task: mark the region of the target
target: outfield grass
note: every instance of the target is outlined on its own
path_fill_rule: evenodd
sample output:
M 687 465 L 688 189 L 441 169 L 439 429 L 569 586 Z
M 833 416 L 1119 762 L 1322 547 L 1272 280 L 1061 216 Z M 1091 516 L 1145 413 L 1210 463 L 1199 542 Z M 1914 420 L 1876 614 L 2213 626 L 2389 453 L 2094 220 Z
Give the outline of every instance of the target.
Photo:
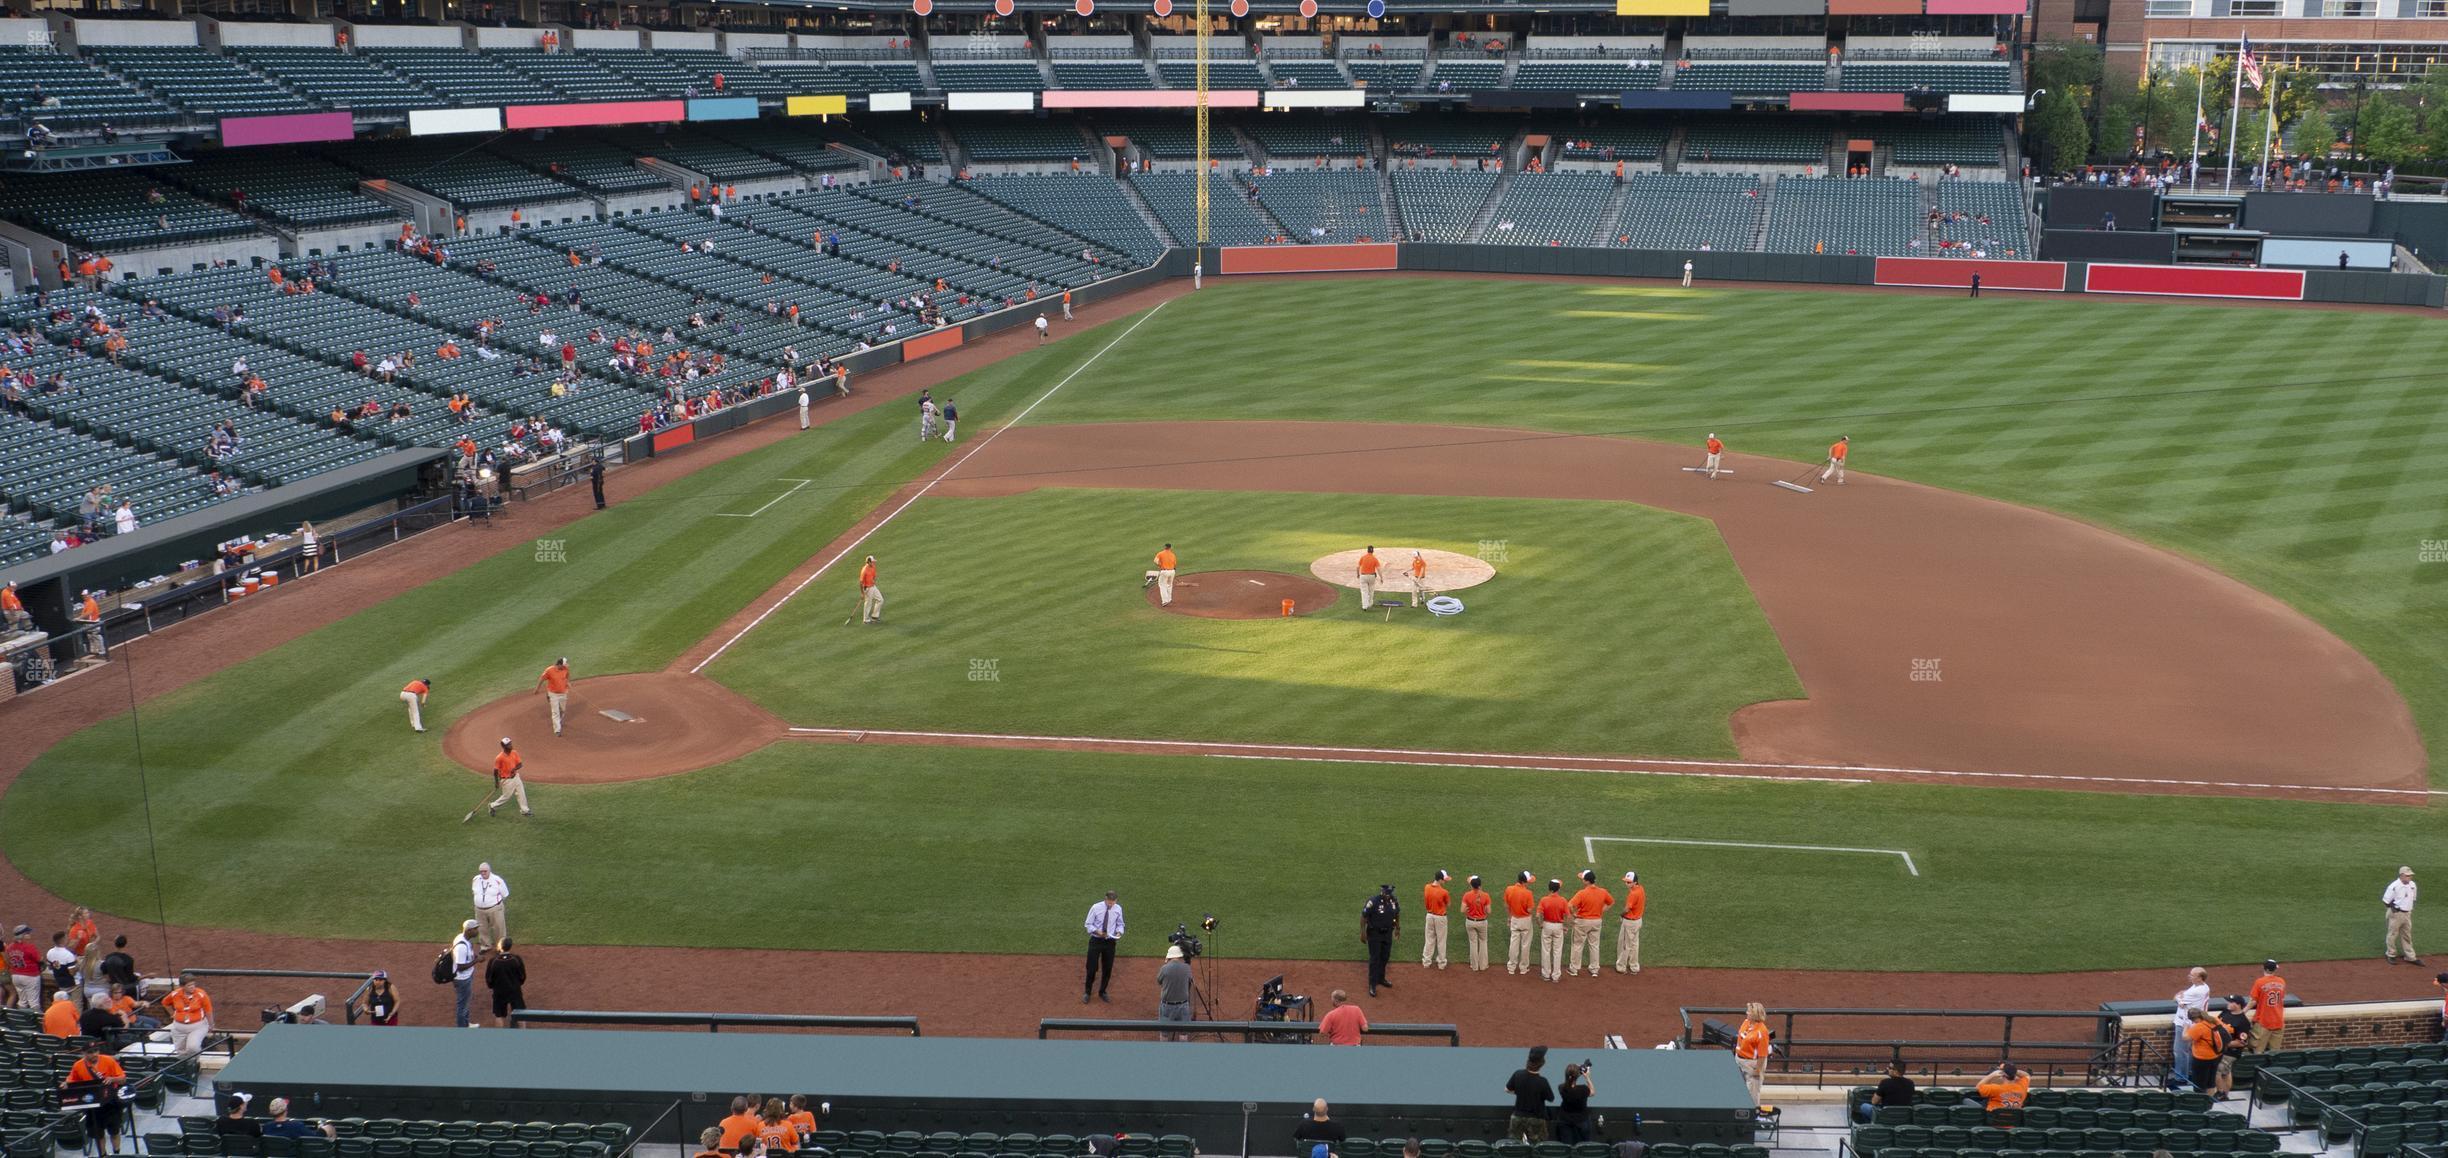
M 1124 888 L 1143 931 L 1212 910 L 1226 917 L 1232 955 L 1352 956 L 1351 913 L 1380 879 L 1410 890 L 1430 870 L 1555 873 L 1578 866 L 1585 834 L 1909 848 L 1924 876 L 1907 878 L 1891 857 L 1660 847 L 1602 853 L 1604 869 L 1638 866 L 1653 888 L 1652 961 L 1688 964 L 2016 970 L 2364 955 L 2377 937 L 2368 899 L 2393 868 L 2438 840 L 2432 810 L 1932 787 L 1864 786 L 1037 753 L 783 745 L 689 778 L 584 788 L 537 786 L 538 824 L 458 825 L 481 782 L 439 756 L 437 732 L 467 708 L 527 686 L 547 656 L 573 654 L 582 675 L 661 667 L 942 454 L 913 444 L 899 405 L 738 458 L 570 527 L 565 565 L 515 552 L 402 596 L 146 706 L 141 782 L 127 719 L 89 729 L 36 762 L 0 802 L 0 843 L 39 885 L 130 916 L 153 912 L 155 877 L 141 821 L 147 801 L 159 835 L 164 908 L 172 921 L 319 935 L 441 938 L 458 919 L 469 865 L 489 858 L 519 881 L 522 932 L 543 942 L 704 943 L 669 914 L 722 912 L 739 898 L 874 897 L 883 878 L 981 882 L 998 900 L 939 930 L 884 904 L 805 904 L 803 920 L 731 922 L 726 944 L 1070 953 L 1078 914 L 1096 889 Z M 2445 404 L 2414 377 L 2448 339 L 2433 320 L 2399 316 L 2103 302 L 1730 292 L 1635 306 L 1704 316 L 1670 323 L 1566 316 L 1625 305 L 1561 283 L 1225 283 L 1169 306 L 1032 416 L 1054 421 L 1225 417 L 1354 418 L 1470 422 L 1690 438 L 1713 427 L 1739 450 L 1809 456 L 1836 427 L 1857 437 L 1859 467 L 2067 510 L 2190 551 L 2305 607 L 2380 661 L 2439 735 L 2445 564 L 2414 563 L 2448 492 L 2448 451 L 2425 442 Z M 980 427 L 1018 410 L 1104 345 L 1093 333 L 965 377 L 950 390 Z M 2202 921 L 2196 890 L 2127 887 L 2172 877 L 2259 881 L 2249 921 Z M 406 734 L 395 691 L 412 674 L 439 681 L 428 737 Z M 872 673 L 804 655 L 802 681 L 847 703 Z M 2198 382 L 2222 358 L 2250 367 L 2304 366 L 2319 385 L 2274 385 L 2276 369 Z M 1260 324 L 1290 336 L 1285 353 L 1252 358 Z M 1141 527 L 1113 527 L 1135 569 L 1148 547 Z M 756 510 L 800 477 L 816 480 L 751 519 L 710 517 Z M 937 533 L 917 512 L 887 534 Z
M 922 499 L 863 548 L 898 564 L 882 585 L 891 601 L 883 628 L 843 628 L 847 582 L 790 603 L 706 671 L 792 723 L 882 728 L 1726 757 L 1737 756 L 1727 718 L 1746 703 L 1800 697 L 1802 688 L 1715 529 L 1704 520 L 1626 504 L 1390 496 L 1049 489 L 1001 499 Z M 1459 593 L 1471 610 L 1451 620 L 1361 611 L 1355 591 L 1326 611 L 1294 622 L 1197 619 L 1152 608 L 1135 581 L 1160 542 L 1188 547 L 1187 571 L 1262 569 L 1307 576 L 1312 559 L 1372 541 L 1474 553 L 1477 541 L 1453 536 L 1502 527 L 1510 552 L 1495 581 Z M 811 671 L 859 672 L 856 680 L 810 679 Z
M 1885 294 L 1389 278 L 1290 282 L 1217 281 L 1159 316 L 1031 416 L 1032 423 L 1232 418 L 1480 424 L 1697 442 L 1714 430 L 1736 451 L 1815 461 L 1838 433 L 1852 435 L 1854 468 L 2060 511 L 2187 553 L 2295 605 L 2366 653 L 2407 697 L 2430 751 L 2448 750 L 2448 560 L 2419 562 L 2425 540 L 2448 540 L 2448 395 L 2433 368 L 2448 359 L 2448 328 L 2432 315 L 2006 295 L 1975 299 Z

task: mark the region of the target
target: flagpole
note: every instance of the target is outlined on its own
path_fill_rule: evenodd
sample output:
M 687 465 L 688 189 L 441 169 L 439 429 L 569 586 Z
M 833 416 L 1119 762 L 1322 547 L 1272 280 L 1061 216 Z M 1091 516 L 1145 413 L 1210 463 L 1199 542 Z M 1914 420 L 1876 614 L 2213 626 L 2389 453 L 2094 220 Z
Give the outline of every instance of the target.
M 2265 90 L 2265 97 L 2268 102 L 2265 112 L 2265 136 L 2263 149 L 2259 157 L 2258 180 L 2266 190 L 2266 177 L 2271 168 L 2272 150 L 2277 123 L 2275 116 L 2275 89 Z
M 2222 192 L 2231 192 L 2235 157 L 2235 140 L 2240 112 L 2241 89 L 2243 78 L 2243 56 L 2246 51 L 2247 37 L 2239 34 L 2239 49 L 2234 70 L 2234 91 L 2231 103 L 2231 114 L 2228 129 L 2228 148 L 2226 169 Z

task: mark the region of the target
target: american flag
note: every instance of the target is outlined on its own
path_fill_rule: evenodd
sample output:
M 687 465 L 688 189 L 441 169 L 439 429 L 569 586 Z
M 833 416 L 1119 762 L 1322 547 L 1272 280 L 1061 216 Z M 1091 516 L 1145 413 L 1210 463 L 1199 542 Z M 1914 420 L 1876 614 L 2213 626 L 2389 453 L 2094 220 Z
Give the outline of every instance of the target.
M 2215 144 L 2219 136 L 2217 127 L 2206 119 L 2206 115 L 2197 107 L 2197 117 L 2196 132 L 2206 137 Z
M 2240 38 L 2240 49 L 2238 65 L 2244 79 L 2257 91 L 2264 89 L 2264 76 L 2261 68 L 2250 47 L 2248 35 Z

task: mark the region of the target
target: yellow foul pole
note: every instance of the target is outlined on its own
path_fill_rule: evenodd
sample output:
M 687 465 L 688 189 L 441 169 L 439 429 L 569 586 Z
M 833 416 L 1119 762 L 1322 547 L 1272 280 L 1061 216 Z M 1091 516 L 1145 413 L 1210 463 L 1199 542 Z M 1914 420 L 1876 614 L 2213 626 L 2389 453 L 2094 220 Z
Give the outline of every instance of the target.
M 1210 33 L 1208 0 L 1194 0 L 1195 40 L 1195 56 L 1194 60 L 1196 173 L 1195 190 L 1196 246 L 1203 249 L 1209 242 L 1210 187 L 1209 54 Z

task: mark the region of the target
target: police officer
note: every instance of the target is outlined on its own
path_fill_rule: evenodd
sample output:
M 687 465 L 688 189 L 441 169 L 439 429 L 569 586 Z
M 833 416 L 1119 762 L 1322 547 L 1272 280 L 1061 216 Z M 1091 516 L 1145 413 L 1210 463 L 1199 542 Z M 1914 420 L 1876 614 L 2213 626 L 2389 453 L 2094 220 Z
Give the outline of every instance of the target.
M 1378 894 L 1367 902 L 1362 912 L 1363 940 L 1368 952 L 1369 994 L 1376 997 L 1379 987 L 1392 987 L 1386 976 L 1386 969 L 1399 928 L 1400 910 L 1392 884 L 1382 884 Z

